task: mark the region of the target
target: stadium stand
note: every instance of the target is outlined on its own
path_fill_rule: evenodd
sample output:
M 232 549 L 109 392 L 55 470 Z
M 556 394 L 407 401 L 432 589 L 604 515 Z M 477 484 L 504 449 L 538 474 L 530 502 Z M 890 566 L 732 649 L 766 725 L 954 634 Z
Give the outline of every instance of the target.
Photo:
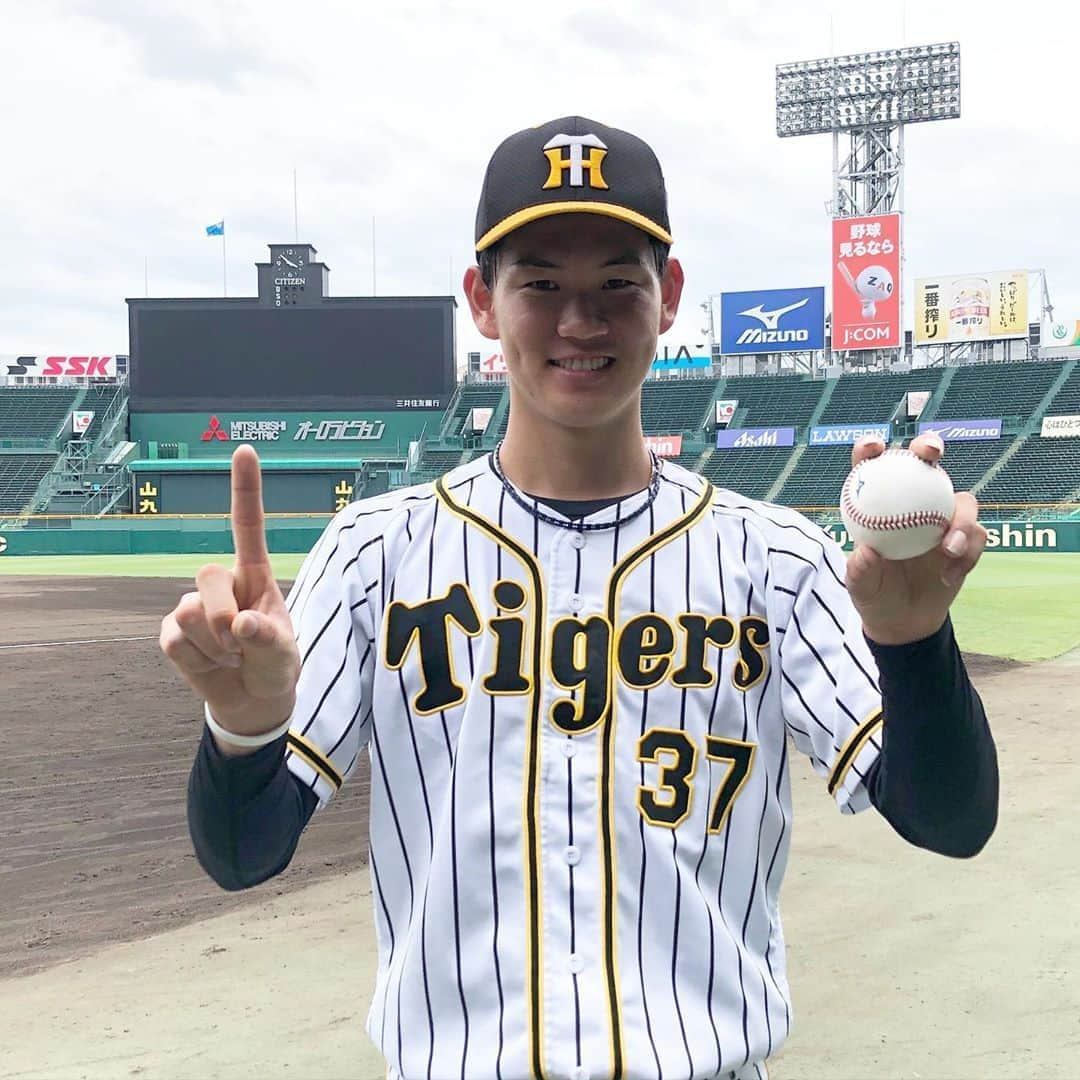
M 778 425 L 803 427 L 808 424 L 819 401 L 825 385 L 823 381 L 806 379 L 800 376 L 766 377 L 739 376 L 729 378 L 725 381 L 718 396 L 724 399 L 738 399 L 739 427 L 774 426 Z
M 804 507 L 810 506 L 833 507 L 838 506 L 840 490 L 849 471 L 852 449 L 850 445 L 824 446 L 807 447 L 795 468 L 786 481 L 775 501 L 787 506 Z
M 751 450 L 723 449 L 715 450 L 701 471 L 714 485 L 734 491 L 749 498 L 764 499 L 792 453 L 791 447 L 765 447 Z
M 697 471 L 697 464 L 702 455 L 702 450 L 698 449 L 694 450 L 684 451 L 678 455 L 669 459 L 675 463 L 691 471 Z
M 0 513 L 17 514 L 25 510 L 45 475 L 53 468 L 58 456 L 54 453 L 34 453 L 30 454 L 0 454 Z
M 459 464 L 463 459 L 463 453 L 461 449 L 447 450 L 440 450 L 425 448 L 420 461 L 416 470 L 409 475 L 409 484 L 415 484 L 431 482 Z
M 440 429 L 443 437 L 453 437 L 472 432 L 462 432 L 470 410 L 479 407 L 497 408 L 506 390 L 505 384 L 462 384 L 450 404 L 447 415 Z
M 1062 370 L 1061 361 L 1000 364 L 976 364 L 957 369 L 943 399 L 934 414 L 934 420 L 973 418 L 1014 417 L 1030 417 Z
M 882 373 L 851 375 L 840 378 L 819 422 L 823 424 L 883 423 L 892 420 L 907 391 L 936 390 L 942 375 L 942 368 L 927 368 L 905 373 Z M 964 414 L 972 416 L 984 414 Z
M 56 437 L 58 431 L 71 409 L 77 397 L 77 387 L 29 387 L 7 388 L 0 395 L 0 443 L 5 439 L 31 439 L 50 440 Z
M 646 434 L 675 434 L 687 431 L 700 431 L 708 418 L 715 395 L 717 380 L 710 379 L 670 379 L 649 381 L 644 384 L 642 396 L 642 423 Z
M 974 441 L 965 442 L 953 441 L 948 442 L 942 464 L 949 475 L 955 491 L 970 491 L 982 478 L 985 474 L 1012 445 L 1012 440 L 1007 437 L 996 440 Z
M 114 384 L 108 385 L 97 385 L 89 387 L 79 407 L 80 411 L 94 411 L 94 418 L 90 427 L 83 437 L 86 441 L 94 441 L 100 433 L 103 417 L 121 390 Z
M 1069 415 L 1080 414 L 1080 363 L 1077 363 L 1064 383 L 1059 389 L 1049 404 L 1046 411 L 1049 415 Z
M 987 503 L 1052 502 L 1063 499 L 1080 486 L 1080 439 L 1043 438 L 1032 436 L 1025 440 L 1017 451 L 979 493 L 980 502 Z

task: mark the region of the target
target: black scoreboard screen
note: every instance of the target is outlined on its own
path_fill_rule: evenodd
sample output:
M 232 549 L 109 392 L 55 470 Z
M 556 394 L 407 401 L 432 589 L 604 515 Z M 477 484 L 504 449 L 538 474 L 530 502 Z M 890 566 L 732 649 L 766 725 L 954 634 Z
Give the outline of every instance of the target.
M 294 408 L 321 409 L 393 409 L 423 400 L 445 405 L 454 387 L 454 301 L 447 297 L 326 299 L 313 306 L 278 309 L 250 300 L 129 300 L 131 409 L 135 411 L 253 410 Z

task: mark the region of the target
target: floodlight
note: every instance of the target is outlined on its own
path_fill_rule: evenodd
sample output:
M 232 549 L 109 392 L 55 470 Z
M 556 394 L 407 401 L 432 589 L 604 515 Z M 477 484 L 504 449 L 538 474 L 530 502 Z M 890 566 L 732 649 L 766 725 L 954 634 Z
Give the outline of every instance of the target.
M 778 136 L 784 137 L 859 129 L 877 125 L 924 122 L 960 117 L 960 59 L 957 41 L 930 45 L 841 56 L 778 65 L 776 69 L 776 120 Z

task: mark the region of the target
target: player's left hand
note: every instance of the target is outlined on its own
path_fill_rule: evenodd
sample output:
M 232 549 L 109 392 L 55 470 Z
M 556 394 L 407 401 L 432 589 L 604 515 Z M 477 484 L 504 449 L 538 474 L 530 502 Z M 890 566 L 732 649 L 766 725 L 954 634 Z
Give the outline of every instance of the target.
M 987 532 L 979 523 L 977 502 L 969 492 L 959 492 L 955 497 L 953 518 L 938 547 L 915 558 L 897 561 L 886 560 L 867 545 L 858 545 L 849 557 L 847 564 L 847 586 L 853 602 L 862 619 L 864 632 L 872 641 L 889 645 L 910 643 L 931 636 L 943 625 L 950 607 L 966 577 L 978 562 L 985 545 Z M 944 454 L 944 444 L 938 435 L 922 435 L 913 440 L 908 448 L 926 461 L 937 462 Z M 886 451 L 881 439 L 869 438 L 856 443 L 852 455 L 852 466 Z

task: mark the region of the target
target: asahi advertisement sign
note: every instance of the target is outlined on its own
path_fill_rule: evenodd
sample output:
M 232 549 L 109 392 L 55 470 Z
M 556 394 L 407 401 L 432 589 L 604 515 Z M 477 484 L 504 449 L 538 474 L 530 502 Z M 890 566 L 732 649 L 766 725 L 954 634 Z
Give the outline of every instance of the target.
M 795 427 L 778 427 L 776 428 L 764 428 L 726 429 L 717 432 L 716 449 L 727 449 L 748 450 L 775 447 L 790 447 L 794 445 Z

